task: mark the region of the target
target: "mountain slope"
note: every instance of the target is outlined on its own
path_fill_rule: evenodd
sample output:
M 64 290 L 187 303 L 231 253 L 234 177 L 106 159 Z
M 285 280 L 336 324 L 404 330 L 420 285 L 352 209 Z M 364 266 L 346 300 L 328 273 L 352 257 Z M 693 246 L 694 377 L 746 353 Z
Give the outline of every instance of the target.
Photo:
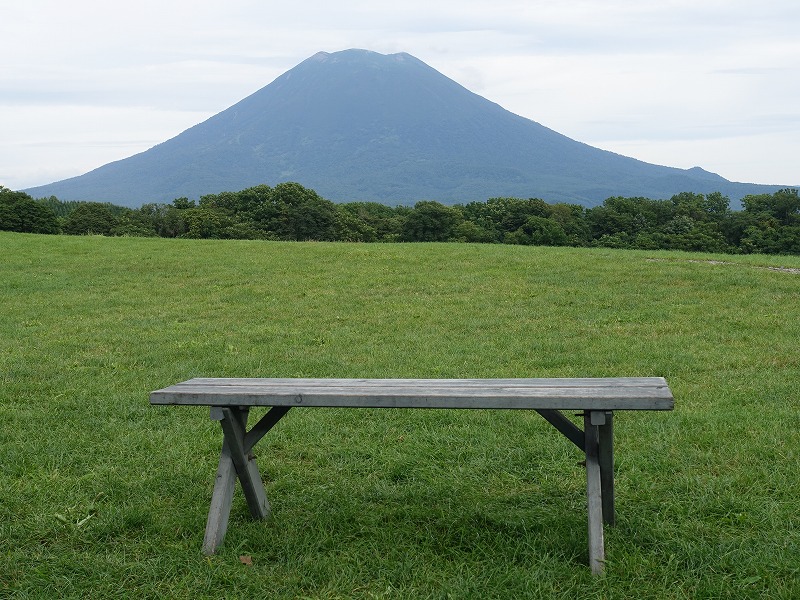
M 383 55 L 361 49 L 314 55 L 242 101 L 169 140 L 142 153 L 103 166 L 81 176 L 27 190 L 34 196 L 54 195 L 63 200 L 100 200 L 133 206 L 146 202 L 170 202 L 173 198 L 237 190 L 257 184 L 297 181 L 333 201 L 369 200 L 409 204 L 425 198 L 447 203 L 486 199 L 498 196 L 539 197 L 548 201 L 570 201 L 592 206 L 613 195 L 665 198 L 682 191 L 706 192 L 721 191 L 735 200 L 749 193 L 771 192 L 782 187 L 736 184 L 698 168 L 686 170 L 653 165 L 579 143 L 475 94 L 408 54 Z

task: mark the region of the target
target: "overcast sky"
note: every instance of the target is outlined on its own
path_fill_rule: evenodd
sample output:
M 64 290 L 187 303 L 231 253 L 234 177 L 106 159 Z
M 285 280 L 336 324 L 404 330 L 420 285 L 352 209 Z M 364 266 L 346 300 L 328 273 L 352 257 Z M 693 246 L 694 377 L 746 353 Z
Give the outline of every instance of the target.
M 316 52 L 363 48 L 383 53 L 408 52 L 488 100 L 577 140 L 653 163 L 684 168 L 699 166 L 737 182 L 800 185 L 800 5 L 799 0 L 490 0 L 395 0 L 391 2 L 344 0 L 139 0 L 125 3 L 94 0 L 0 0 L 0 186 L 21 189 L 70 177 L 148 149 L 236 103 Z

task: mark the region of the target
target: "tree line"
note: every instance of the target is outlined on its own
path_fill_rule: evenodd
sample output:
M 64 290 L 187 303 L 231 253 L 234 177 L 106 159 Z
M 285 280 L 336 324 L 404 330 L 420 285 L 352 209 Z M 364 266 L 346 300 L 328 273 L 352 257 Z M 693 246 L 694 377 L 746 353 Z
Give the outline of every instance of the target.
M 374 242 L 463 242 L 558 246 L 659 249 L 731 253 L 800 254 L 800 198 L 796 189 L 744 197 L 741 211 L 731 210 L 729 198 L 719 193 L 701 194 L 685 192 L 663 201 L 645 198 L 611 197 L 592 209 L 569 203 L 551 204 L 536 198 L 493 198 L 486 201 L 449 206 L 433 201 L 421 201 L 412 206 L 389 206 L 374 202 L 334 203 L 297 183 L 290 182 L 202 196 L 198 202 L 181 197 L 168 204 L 145 204 L 138 210 L 99 202 L 60 201 L 55 197 L 35 199 L 23 192 L 0 187 L 0 230 L 49 234 L 276 240 Z

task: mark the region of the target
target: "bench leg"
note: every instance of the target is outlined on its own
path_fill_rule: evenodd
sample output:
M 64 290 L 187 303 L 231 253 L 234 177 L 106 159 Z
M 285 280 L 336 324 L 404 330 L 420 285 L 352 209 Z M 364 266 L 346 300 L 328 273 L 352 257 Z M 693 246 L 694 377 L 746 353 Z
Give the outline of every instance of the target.
M 589 563 L 592 573 L 596 575 L 603 573 L 605 562 L 603 523 L 603 506 L 601 476 L 601 470 L 598 457 L 599 443 L 598 422 L 603 421 L 604 413 L 597 411 L 586 411 L 584 415 L 584 424 L 587 488 L 588 510 L 588 537 Z
M 584 411 L 584 431 L 580 430 L 559 411 L 550 409 L 537 409 L 538 413 L 542 416 L 586 454 L 587 484 L 587 492 L 589 511 L 589 551 L 592 570 L 596 574 L 602 572 L 604 565 L 604 542 L 603 523 L 615 524 L 614 493 L 613 416 L 612 411 Z
M 227 529 L 236 480 L 236 472 L 227 442 L 224 440 L 206 525 L 203 547 L 203 555 L 213 555 L 223 540 Z
M 615 525 L 615 507 L 614 474 L 613 429 L 613 412 L 605 412 L 605 423 L 598 426 L 599 441 L 598 457 L 600 468 L 602 497 L 603 519 L 606 524 Z
M 240 480 L 251 515 L 255 518 L 263 518 L 269 515 L 270 509 L 265 490 L 254 457 L 244 450 L 248 409 L 244 408 L 216 408 L 212 409 L 212 419 L 220 421 L 224 434 L 224 438 L 211 504 L 207 521 L 203 547 L 204 554 L 209 555 L 213 554 L 222 542 L 226 533 L 236 479 Z

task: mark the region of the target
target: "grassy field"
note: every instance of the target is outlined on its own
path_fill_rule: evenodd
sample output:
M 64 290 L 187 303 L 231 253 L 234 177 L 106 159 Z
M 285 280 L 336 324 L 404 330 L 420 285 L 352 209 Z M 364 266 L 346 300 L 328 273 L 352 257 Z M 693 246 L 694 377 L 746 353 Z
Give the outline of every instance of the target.
M 0 598 L 800 598 L 800 480 L 797 467 L 800 444 L 800 258 L 692 255 L 679 253 L 466 245 L 370 245 L 30 236 L 0 232 Z M 268 521 L 252 521 L 238 489 L 226 542 L 215 557 L 204 558 L 199 551 L 222 436 L 202 408 L 150 407 L 148 392 L 194 376 L 433 377 L 666 376 L 676 396 L 675 412 L 616 415 L 617 527 L 606 529 L 607 574 L 598 580 L 587 568 L 585 482 L 580 453 L 536 414 L 511 411 L 294 410 L 256 448 L 274 514 Z

